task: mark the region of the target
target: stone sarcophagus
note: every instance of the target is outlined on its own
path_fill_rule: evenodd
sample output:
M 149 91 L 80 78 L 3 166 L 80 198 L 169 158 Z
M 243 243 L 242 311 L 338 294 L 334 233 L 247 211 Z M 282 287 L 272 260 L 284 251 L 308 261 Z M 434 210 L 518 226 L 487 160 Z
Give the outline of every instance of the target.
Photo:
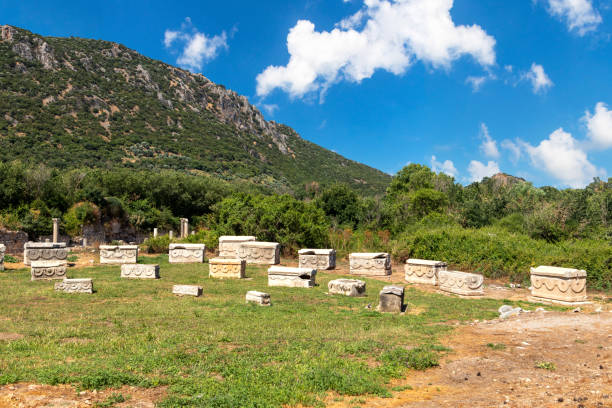
M 331 270 L 336 268 L 336 251 L 333 249 L 302 249 L 298 251 L 299 261 L 299 267 L 304 268 L 311 268 L 319 270 Z
M 52 261 L 31 261 L 31 281 L 42 280 L 63 279 L 66 277 L 67 265 L 66 261 L 50 260 Z
M 205 255 L 205 244 L 183 244 L 175 243 L 169 245 L 169 263 L 203 263 Z
M 364 296 L 366 291 L 366 284 L 364 281 L 351 279 L 336 279 L 338 280 L 333 280 L 328 283 L 328 294 L 338 294 L 346 296 L 353 297 Z
M 100 245 L 100 264 L 136 264 L 138 257 L 138 245 Z
M 245 242 L 240 245 L 238 252 L 238 258 L 245 260 L 249 264 L 253 264 L 276 265 L 280 263 L 280 246 L 278 243 L 268 242 Z
M 4 244 L 0 244 L 0 271 L 3 271 L 4 269 L 4 257 L 6 249 L 5 245 Z
M 252 242 L 256 241 L 256 237 L 252 236 L 221 236 L 219 239 L 219 257 L 234 258 L 238 257 L 238 252 L 241 244 L 247 242 Z
M 311 288 L 315 286 L 316 270 L 308 268 L 299 268 L 279 266 L 273 266 L 268 269 L 268 286 L 292 287 L 301 288 Z
M 93 283 L 92 279 L 65 279 L 61 282 L 55 283 L 55 290 L 67 293 L 80 293 L 93 294 Z
M 376 276 L 386 276 L 391 275 L 391 261 L 389 253 L 351 253 L 349 258 L 350 260 L 350 273 L 353 275 Z
M 407 259 L 405 266 L 405 280 L 410 283 L 437 285 L 438 276 L 438 272 L 442 270 L 447 270 L 447 265 L 445 262 L 428 260 L 414 259 Z
M 255 303 L 261 306 L 270 306 L 271 302 L 270 301 L 270 295 L 266 293 L 257 291 L 248 291 L 246 294 L 246 302 L 249 303 Z
M 201 286 L 191 285 L 174 285 L 173 288 L 172 293 L 179 296 L 188 296 L 199 297 L 203 294 L 203 289 Z
M 246 264 L 245 260 L 233 258 L 214 258 L 209 260 L 209 275 L 211 278 L 228 279 L 241 279 L 245 278 Z
M 463 272 L 443 270 L 445 271 L 439 271 L 438 276 L 438 282 L 440 290 L 451 293 L 464 296 L 480 296 L 484 294 L 484 279 L 483 275 Z
M 122 264 L 121 267 L 121 278 L 138 279 L 160 279 L 159 269 L 159 265 L 149 264 Z
M 399 313 L 403 311 L 404 297 L 404 287 L 395 285 L 389 285 L 391 286 L 386 286 L 380 291 L 379 296 L 379 304 L 378 309 L 380 312 Z
M 34 261 L 43 261 L 47 262 L 58 261 L 66 263 L 68 252 L 65 243 L 28 242 L 24 244 L 24 265 L 30 265 Z
M 584 302 L 587 300 L 586 285 L 587 272 L 583 270 L 546 266 L 540 266 L 536 268 L 531 268 L 531 294 L 534 300 L 550 301 L 558 303 L 567 303 L 567 304 Z

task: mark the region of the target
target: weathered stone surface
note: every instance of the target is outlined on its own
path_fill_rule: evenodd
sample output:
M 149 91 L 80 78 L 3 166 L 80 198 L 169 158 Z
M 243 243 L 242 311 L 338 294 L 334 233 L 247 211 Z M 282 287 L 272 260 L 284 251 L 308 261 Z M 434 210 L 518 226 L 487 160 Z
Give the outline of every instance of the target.
M 403 311 L 404 297 L 404 287 L 395 285 L 389 285 L 391 286 L 386 286 L 380 291 L 379 296 L 379 303 L 378 310 L 382 312 L 399 313 Z
M 280 263 L 280 246 L 278 243 L 268 242 L 245 242 L 240 245 L 238 252 L 238 258 L 245 260 L 249 264 L 260 264 L 275 265 Z
M 175 243 L 169 245 L 169 263 L 203 263 L 205 255 L 205 244 L 179 244 Z
M 67 265 L 65 261 L 55 260 L 49 261 L 31 261 L 31 280 L 42 280 L 63 279 L 66 277 Z
M 351 279 L 336 279 L 338 280 L 333 280 L 328 283 L 328 292 L 331 294 L 338 294 L 353 297 L 364 296 L 366 291 L 366 284 L 364 281 Z
M 138 245 L 100 245 L 100 264 L 136 264 L 138 257 Z
M 353 275 L 376 276 L 384 276 L 391 275 L 391 261 L 389 253 L 351 253 L 349 258 L 350 260 L 350 273 Z
M 536 268 L 531 268 L 531 283 L 532 289 L 531 293 L 533 297 L 545 300 L 564 302 L 570 303 L 579 302 L 584 302 L 587 300 L 586 283 L 587 272 L 583 270 L 546 266 L 540 266 Z
M 55 283 L 55 291 L 61 291 L 67 293 L 82 293 L 93 294 L 93 283 L 92 279 L 65 279 L 61 282 Z
M 0 244 L 0 271 L 3 271 L 4 269 L 4 258 L 6 250 L 6 248 L 4 244 Z
M 176 295 L 183 296 L 190 296 L 199 297 L 202 295 L 203 289 L 201 286 L 193 285 L 175 285 L 174 284 L 172 293 Z
M 142 279 L 160 279 L 159 269 L 159 265 L 147 264 L 122 264 L 121 267 L 121 278 Z
M 279 266 L 273 266 L 268 269 L 268 286 L 296 287 L 303 288 L 310 288 L 315 286 L 315 280 L 317 271 L 315 269 L 305 268 L 299 268 Z
M 246 294 L 246 301 L 247 303 L 251 302 L 256 303 L 261 306 L 270 306 L 270 295 L 266 293 L 257 291 L 248 291 Z
M 438 271 L 438 282 L 441 290 L 447 292 L 465 296 L 479 296 L 484 294 L 484 287 L 483 289 L 484 278 L 482 275 L 455 271 Z
M 256 237 L 252 236 L 221 236 L 219 239 L 219 256 L 229 258 L 237 258 L 239 249 L 241 244 L 245 242 L 252 242 L 256 241 Z
M 217 258 L 209 259 L 209 275 L 211 278 L 228 279 L 241 279 L 245 278 L 246 264 L 245 260 L 233 258 Z
M 336 268 L 336 251 L 333 249 L 302 249 L 298 252 L 299 258 L 299 267 L 304 268 L 311 268 L 319 270 L 331 270 Z
M 30 242 L 24 243 L 24 265 L 30 265 L 34 261 L 61 261 L 66 262 L 68 251 L 65 243 Z
M 442 270 L 447 270 L 447 266 L 446 262 L 416 259 L 407 259 L 405 267 L 405 280 L 410 283 L 437 285 L 438 277 L 438 272 Z

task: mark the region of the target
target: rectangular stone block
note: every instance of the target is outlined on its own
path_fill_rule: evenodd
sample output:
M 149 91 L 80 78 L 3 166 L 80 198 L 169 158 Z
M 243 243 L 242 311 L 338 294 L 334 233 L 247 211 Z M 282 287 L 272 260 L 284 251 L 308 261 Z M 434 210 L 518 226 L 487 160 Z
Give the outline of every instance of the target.
M 317 270 L 307 268 L 299 268 L 279 266 L 273 266 L 268 269 L 268 286 L 290 287 L 309 288 L 314 287 L 316 282 L 315 282 Z
M 351 253 L 349 257 L 350 263 L 350 272 L 352 275 L 375 276 L 386 276 L 391 275 L 391 259 L 389 253 Z
M 65 279 L 61 282 L 55 283 L 55 290 L 67 293 L 82 293 L 93 294 L 93 283 L 92 279 Z
M 256 237 L 252 236 L 221 236 L 219 239 L 219 256 L 229 258 L 237 258 L 239 249 L 241 244 L 245 242 L 251 242 L 256 241 Z
M 366 284 L 364 281 L 351 279 L 336 279 L 338 280 L 333 280 L 328 283 L 328 294 L 338 294 L 353 297 L 364 296 L 366 291 Z
M 100 245 L 100 264 L 136 264 L 138 257 L 138 245 Z
M 214 258 L 209 260 L 209 275 L 211 278 L 226 279 L 241 279 L 245 278 L 246 264 L 246 260 L 231 258 Z
M 270 301 L 270 295 L 266 293 L 257 291 L 248 291 L 246 294 L 246 301 L 247 303 L 251 302 L 256 303 L 261 306 L 270 306 L 271 302 Z
M 438 282 L 440 290 L 458 295 L 469 296 L 480 296 L 484 294 L 484 279 L 483 275 L 456 271 L 446 271 L 438 271 Z
M 533 297 L 541 299 L 545 301 L 555 301 L 559 303 L 568 303 L 585 302 L 587 299 L 586 284 L 587 272 L 583 270 L 546 266 L 540 266 L 536 268 L 531 268 L 531 293 Z
M 404 297 L 404 288 L 400 286 L 390 285 L 391 286 L 386 286 L 380 291 L 379 296 L 379 303 L 378 310 L 381 312 L 399 313 L 403 311 Z
M 4 269 L 4 258 L 6 250 L 6 248 L 4 244 L 0 244 L 0 271 L 3 271 Z
M 249 264 L 254 264 L 275 265 L 280 263 L 280 246 L 278 243 L 268 242 L 245 242 L 240 245 L 238 252 L 238 258 L 245 260 Z
M 201 286 L 191 285 L 175 285 L 174 284 L 172 293 L 176 295 L 183 296 L 190 296 L 199 297 L 202 295 L 203 289 Z
M 174 243 L 169 245 L 169 263 L 203 263 L 205 256 L 205 244 L 184 244 Z
M 424 284 L 437 285 L 438 276 L 438 272 L 442 270 L 447 270 L 447 265 L 445 262 L 429 260 L 413 259 L 407 259 L 405 267 L 405 280 L 410 283 Z
M 160 279 L 159 269 L 159 265 L 149 264 L 122 264 L 121 267 L 121 278 L 140 279 Z
M 31 281 L 40 280 L 46 280 L 63 279 L 66 277 L 67 265 L 65 261 L 51 260 L 53 261 L 31 261 Z
M 304 268 L 311 268 L 319 270 L 331 270 L 336 268 L 336 251 L 333 249 L 302 249 L 298 251 L 299 261 L 299 267 Z
M 34 261 L 61 261 L 66 262 L 68 251 L 65 243 L 30 242 L 24 243 L 24 264 L 29 266 Z

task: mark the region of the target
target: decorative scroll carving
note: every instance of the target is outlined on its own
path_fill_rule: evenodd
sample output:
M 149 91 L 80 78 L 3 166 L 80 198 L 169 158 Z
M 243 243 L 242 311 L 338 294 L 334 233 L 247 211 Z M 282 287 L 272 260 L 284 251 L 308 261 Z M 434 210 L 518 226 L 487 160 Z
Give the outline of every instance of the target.
M 248 242 L 252 242 L 256 241 L 256 237 L 252 236 L 221 236 L 219 239 L 219 256 L 227 258 L 234 258 L 238 257 L 238 252 L 240 247 L 242 243 Z
M 549 300 L 565 302 L 583 302 L 587 300 L 586 283 L 587 272 L 583 270 L 564 268 L 541 266 L 540 267 L 531 269 L 531 276 L 532 296 L 545 300 Z
M 336 268 L 336 251 L 332 249 L 303 249 L 298 252 L 299 258 L 299 267 L 307 268 L 311 268 L 319 270 L 331 270 Z
M 278 243 L 264 242 L 246 242 L 241 244 L 238 253 L 238 258 L 245 260 L 249 264 L 260 264 L 275 265 L 280 263 L 280 246 Z
M 270 306 L 271 302 L 270 301 L 270 295 L 266 293 L 257 291 L 250 291 L 246 293 L 246 301 L 247 303 L 251 302 L 256 303 L 261 306 Z
M 391 275 L 391 261 L 389 253 L 352 253 L 349 258 L 350 260 L 350 273 L 353 275 L 378 276 L 386 276 Z
M 202 295 L 203 289 L 201 286 L 189 285 L 174 285 L 173 288 L 173 294 L 181 296 L 190 296 L 199 297 Z
M 241 259 L 215 258 L 209 260 L 209 275 L 211 278 L 228 279 L 241 279 L 245 278 L 246 261 Z
M 483 286 L 484 282 L 484 278 L 482 275 L 455 271 L 439 271 L 438 276 L 438 282 L 441 290 L 451 293 L 467 296 L 477 296 L 485 294 Z
M 336 279 L 338 280 L 333 280 L 328 283 L 328 290 L 329 294 L 338 294 L 353 297 L 364 296 L 366 291 L 366 284 L 364 281 L 351 279 Z
M 169 263 L 203 263 L 205 255 L 205 244 L 170 244 L 169 249 Z
M 35 242 L 27 242 L 24 246 L 24 265 L 30 265 L 34 261 L 61 261 L 66 262 L 68 251 L 65 243 L 57 243 Z
M 416 259 L 410 259 L 406 261 L 405 270 L 405 281 L 412 283 L 437 285 L 439 271 L 447 270 L 447 265 L 445 262 Z
M 317 271 L 313 269 L 303 268 L 298 268 L 278 266 L 273 266 L 268 269 L 268 286 L 296 287 L 303 288 L 310 288 L 315 286 L 315 280 Z
M 55 290 L 67 293 L 82 293 L 93 294 L 93 283 L 92 279 L 65 279 L 61 282 L 55 283 Z
M 64 279 L 66 276 L 67 266 L 65 262 L 59 261 L 31 261 L 31 281 L 39 280 L 43 280 Z
M 138 245 L 123 245 L 119 246 L 105 245 L 101 245 L 100 248 L 100 264 L 136 264 L 138 256 Z
M 121 267 L 121 278 L 140 279 L 160 279 L 159 270 L 159 265 L 147 264 L 122 264 Z

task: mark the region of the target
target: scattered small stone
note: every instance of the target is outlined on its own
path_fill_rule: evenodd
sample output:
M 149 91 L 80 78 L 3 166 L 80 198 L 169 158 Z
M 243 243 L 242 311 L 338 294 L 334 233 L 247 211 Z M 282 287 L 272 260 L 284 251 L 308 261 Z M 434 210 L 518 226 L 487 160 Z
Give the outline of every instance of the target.
M 602 308 L 601 306 L 599 307 L 595 310 L 595 313 L 601 313 L 603 309 Z
M 481 376 L 481 372 L 477 372 L 477 376 L 480 377 Z
M 545 312 L 547 311 L 543 308 L 541 307 L 539 307 L 535 309 L 535 312 Z
M 599 367 L 602 371 L 604 369 L 603 365 L 600 365 Z
M 579 307 L 576 308 L 572 311 L 575 313 L 579 313 L 581 312 L 581 308 Z
M 557 402 L 561 403 L 564 402 L 564 398 L 560 397 L 557 399 Z
M 498 309 L 498 313 L 502 314 L 512 310 L 513 309 L 512 306 L 507 305 L 503 305 Z

